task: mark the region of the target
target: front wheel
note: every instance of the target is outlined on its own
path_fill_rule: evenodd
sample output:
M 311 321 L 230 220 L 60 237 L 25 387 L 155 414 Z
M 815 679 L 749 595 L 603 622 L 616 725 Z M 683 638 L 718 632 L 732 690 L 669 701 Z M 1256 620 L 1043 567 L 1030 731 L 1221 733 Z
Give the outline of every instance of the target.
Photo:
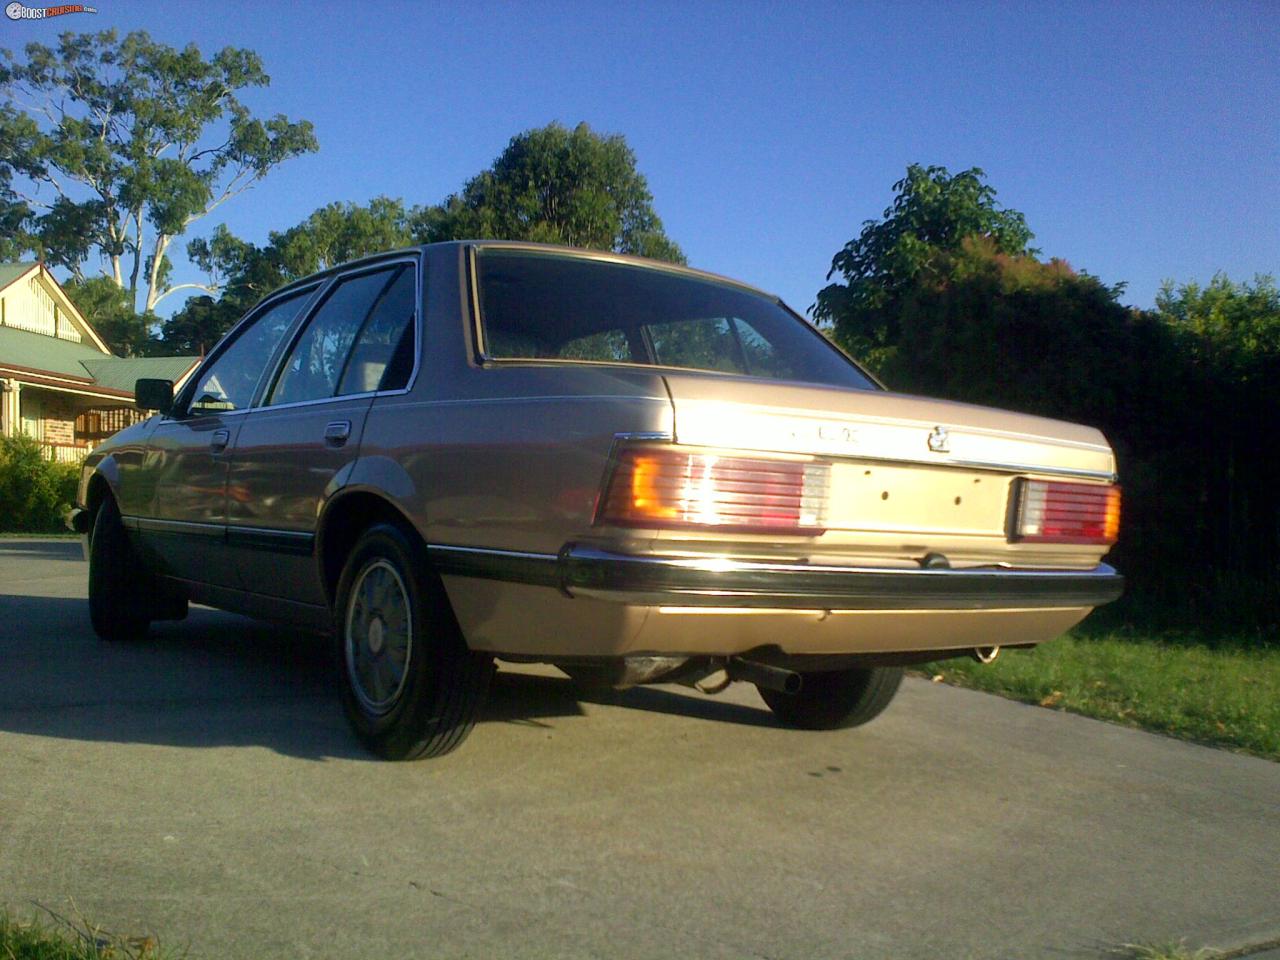
M 889 704 L 899 688 L 903 675 L 902 667 L 873 667 L 842 670 L 803 673 L 801 690 L 796 695 L 758 687 L 759 693 L 774 714 L 785 723 L 805 729 L 822 730 L 850 728 L 866 723 L 878 716 Z
M 360 740 L 374 753 L 388 760 L 409 760 L 442 755 L 456 748 L 470 732 L 494 671 L 492 658 L 468 649 L 440 583 L 427 569 L 424 549 L 396 525 L 380 524 L 366 531 L 350 554 L 339 581 L 334 614 L 336 657 L 343 680 L 343 700 L 347 716 Z
M 123 641 L 141 639 L 146 635 L 150 624 L 150 598 L 146 592 L 150 579 L 142 568 L 135 551 L 130 543 L 115 501 L 108 495 L 97 510 L 90 538 L 88 592 L 90 618 L 94 630 L 101 639 L 109 641 Z

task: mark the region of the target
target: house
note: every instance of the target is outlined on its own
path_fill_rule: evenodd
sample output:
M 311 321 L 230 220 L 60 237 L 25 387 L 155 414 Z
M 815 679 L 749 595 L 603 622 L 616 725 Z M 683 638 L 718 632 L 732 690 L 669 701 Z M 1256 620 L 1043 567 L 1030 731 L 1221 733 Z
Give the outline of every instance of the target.
M 99 441 L 148 415 L 133 407 L 135 380 L 146 377 L 169 379 L 180 385 L 193 371 L 200 357 L 123 358 L 114 356 L 61 289 L 56 280 L 41 263 L 0 263 L 0 437 L 24 433 L 39 441 L 50 459 L 78 461 Z

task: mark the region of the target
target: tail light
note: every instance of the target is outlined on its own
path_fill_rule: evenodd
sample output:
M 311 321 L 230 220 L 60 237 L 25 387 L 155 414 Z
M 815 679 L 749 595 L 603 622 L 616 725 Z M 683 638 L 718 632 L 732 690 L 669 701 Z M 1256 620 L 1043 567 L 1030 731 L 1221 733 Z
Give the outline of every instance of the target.
M 1064 482 L 1054 482 L 1023 479 L 1019 485 L 1014 538 L 1021 541 L 1100 544 L 1112 544 L 1118 539 L 1121 497 L 1119 486 Z
M 826 519 L 830 464 L 689 452 L 667 447 L 629 447 L 622 450 L 597 514 L 597 523 L 625 526 L 664 527 L 691 527 L 710 526 L 748 532 L 792 531 L 808 535 L 822 533 Z

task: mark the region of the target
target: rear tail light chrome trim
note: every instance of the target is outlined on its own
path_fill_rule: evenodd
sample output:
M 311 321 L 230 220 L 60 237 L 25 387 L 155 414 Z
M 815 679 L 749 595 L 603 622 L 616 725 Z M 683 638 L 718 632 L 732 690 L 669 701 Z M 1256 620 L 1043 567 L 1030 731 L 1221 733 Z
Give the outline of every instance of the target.
M 615 466 L 607 478 L 595 521 L 597 525 L 655 528 L 714 528 L 728 532 L 774 532 L 816 535 L 825 531 L 830 488 L 830 464 L 814 460 L 705 452 L 673 445 L 624 445 L 617 452 Z
M 1110 545 L 1116 542 L 1119 532 L 1121 501 L 1120 488 L 1113 484 L 1096 484 L 1035 480 L 1023 478 L 1016 484 L 1016 504 L 1011 540 L 1023 542 L 1065 543 Z

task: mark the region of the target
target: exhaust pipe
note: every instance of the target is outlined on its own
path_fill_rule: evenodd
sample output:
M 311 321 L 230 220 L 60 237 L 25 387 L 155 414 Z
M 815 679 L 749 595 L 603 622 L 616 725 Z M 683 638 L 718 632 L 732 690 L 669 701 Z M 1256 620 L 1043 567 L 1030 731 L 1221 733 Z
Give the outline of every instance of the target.
M 780 692 L 794 695 L 799 693 L 803 683 L 801 675 L 797 672 L 736 657 L 729 657 L 724 669 L 731 680 L 750 682 L 761 687 Z
M 986 665 L 995 661 L 999 655 L 1001 647 L 997 646 L 974 648 L 970 654 L 978 663 Z

